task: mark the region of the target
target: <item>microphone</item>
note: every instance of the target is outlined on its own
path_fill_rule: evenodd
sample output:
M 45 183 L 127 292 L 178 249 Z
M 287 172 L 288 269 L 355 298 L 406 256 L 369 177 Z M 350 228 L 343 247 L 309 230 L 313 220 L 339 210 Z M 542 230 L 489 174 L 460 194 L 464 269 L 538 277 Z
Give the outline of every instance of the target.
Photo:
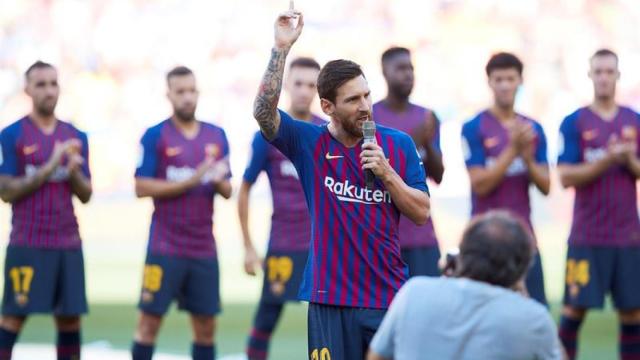
M 362 144 L 376 143 L 375 133 L 376 129 L 375 122 L 371 120 L 362 122 L 362 130 L 364 139 Z M 372 170 L 366 168 L 365 173 L 365 184 L 367 189 L 373 190 L 375 181 L 375 176 Z

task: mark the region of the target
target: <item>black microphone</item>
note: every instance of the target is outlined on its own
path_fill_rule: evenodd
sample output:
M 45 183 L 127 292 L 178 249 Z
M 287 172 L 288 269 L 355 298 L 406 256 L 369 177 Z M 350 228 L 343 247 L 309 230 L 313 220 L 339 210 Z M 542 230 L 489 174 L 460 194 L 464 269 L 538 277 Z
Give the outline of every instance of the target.
M 375 134 L 376 126 L 374 121 L 369 120 L 362 123 L 362 130 L 364 139 L 362 144 L 376 143 Z M 373 190 L 375 181 L 375 175 L 372 170 L 366 168 L 365 173 L 365 184 L 367 189 Z

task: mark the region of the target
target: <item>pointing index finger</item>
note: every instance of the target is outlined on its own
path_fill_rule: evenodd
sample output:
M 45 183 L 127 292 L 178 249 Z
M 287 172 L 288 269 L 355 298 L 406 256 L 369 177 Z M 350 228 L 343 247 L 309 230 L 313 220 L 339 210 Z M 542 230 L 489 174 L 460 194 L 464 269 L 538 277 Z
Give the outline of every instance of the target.
M 289 3 L 289 10 L 292 11 L 295 9 L 294 2 L 294 0 L 290 0 Z

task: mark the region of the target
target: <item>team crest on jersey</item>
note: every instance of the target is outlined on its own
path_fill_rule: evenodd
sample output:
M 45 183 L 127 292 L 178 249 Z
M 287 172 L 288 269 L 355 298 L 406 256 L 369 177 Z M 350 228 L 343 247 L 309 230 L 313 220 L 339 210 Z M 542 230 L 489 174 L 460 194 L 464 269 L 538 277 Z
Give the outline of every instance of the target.
M 22 293 L 19 293 L 15 295 L 15 302 L 21 307 L 23 307 L 27 305 L 28 301 L 28 297 L 27 295 Z
M 209 143 L 211 144 L 205 144 L 205 155 L 211 157 L 217 157 L 220 151 L 219 146 L 216 144 Z
M 36 142 L 36 144 L 34 144 L 26 146 L 23 147 L 23 154 L 24 156 L 28 156 L 33 154 L 39 150 L 39 146 Z
M 497 136 L 493 136 L 495 137 L 492 137 L 485 139 L 483 143 L 486 149 L 487 148 L 492 148 L 498 145 L 500 141 L 499 137 Z
M 622 138 L 626 140 L 635 140 L 637 137 L 637 131 L 635 127 L 633 126 L 624 126 L 622 129 Z
M 584 141 L 590 141 L 594 139 L 598 136 L 598 131 L 597 129 L 593 129 L 591 130 L 587 130 L 583 132 L 582 133 L 582 137 Z
M 144 303 L 148 303 L 152 302 L 154 297 L 152 292 L 145 290 L 143 290 L 141 296 L 141 301 Z
M 168 157 L 174 157 L 182 153 L 182 148 L 178 146 L 174 146 L 176 147 L 167 147 L 165 150 L 165 155 Z

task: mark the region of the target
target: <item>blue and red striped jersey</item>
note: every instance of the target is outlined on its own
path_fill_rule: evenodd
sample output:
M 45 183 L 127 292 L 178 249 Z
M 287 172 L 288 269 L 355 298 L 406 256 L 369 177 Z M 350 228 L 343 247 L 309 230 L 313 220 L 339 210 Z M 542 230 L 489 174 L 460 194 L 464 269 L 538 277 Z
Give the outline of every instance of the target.
M 529 188 L 531 183 L 526 165 L 521 157 L 517 157 L 510 165 L 501 183 L 488 195 L 480 196 L 472 191 L 472 215 L 481 214 L 490 210 L 499 209 L 508 211 L 519 217 L 523 221 L 533 230 L 530 217 L 530 207 Z M 483 111 L 473 119 L 463 125 L 462 132 L 462 142 L 465 161 L 467 167 L 491 167 L 496 160 L 509 144 L 509 132 L 489 111 Z M 534 120 L 517 113 L 518 120 L 530 122 L 537 134 L 534 145 L 535 159 L 538 164 L 547 164 L 547 142 L 542 126 Z
M 298 298 L 309 302 L 342 306 L 384 309 L 388 307 L 394 295 L 407 278 L 407 267 L 401 258 L 398 237 L 398 222 L 401 211 L 393 204 L 390 194 L 378 179 L 374 189 L 367 189 L 359 157 L 362 142 L 350 149 L 332 137 L 326 125 L 320 126 L 294 120 L 287 113 L 280 111 L 281 121 L 277 135 L 272 143 L 292 161 L 298 172 L 310 212 L 312 227 L 309 255 Z M 428 192 L 423 167 L 414 144 L 409 136 L 399 131 L 379 125 L 376 132 L 377 142 L 383 149 L 391 165 L 409 186 Z
M 252 144 L 252 150 L 249 164 L 243 176 L 244 180 L 250 183 L 254 183 L 261 172 L 265 170 L 271 187 L 273 207 L 272 222 L 268 247 L 273 250 L 284 251 L 308 251 L 311 231 L 311 221 L 303 191 L 296 169 L 292 162 L 277 149 L 266 141 L 259 131 L 254 136 Z M 320 125 L 327 122 L 323 119 L 314 115 L 311 121 L 312 124 Z
M 410 104 L 408 109 L 402 113 L 396 113 L 386 107 L 382 100 L 373 105 L 373 117 L 378 124 L 397 129 L 408 134 L 412 134 L 420 129 L 428 119 L 432 111 L 428 109 L 414 104 Z M 427 246 L 437 246 L 438 244 L 432 219 L 430 216 L 426 225 L 417 225 L 404 216 L 400 216 L 399 237 L 401 248 L 411 248 Z M 440 143 L 440 124 L 437 122 L 434 135 L 431 141 L 433 147 L 436 151 L 441 152 Z
M 216 256 L 216 248 L 213 232 L 214 188 L 205 175 L 202 184 L 177 197 L 164 199 L 153 198 L 154 210 L 151 223 L 148 248 L 151 253 L 184 257 L 207 257 Z M 228 162 L 229 148 L 224 129 L 201 121 L 199 133 L 192 139 L 187 139 L 176 127 L 170 118 L 148 129 L 141 139 L 142 156 L 135 174 L 136 178 L 154 178 L 170 181 L 182 181 L 191 177 L 207 156 L 213 156 L 215 160 Z M 230 170 L 226 175 L 227 179 L 231 177 Z
M 640 224 L 637 207 L 636 177 L 623 165 L 614 165 L 589 184 L 576 187 L 572 226 L 568 243 L 576 245 L 616 246 L 640 246 Z M 620 107 L 618 113 L 612 121 L 606 121 L 585 106 L 565 118 L 560 127 L 560 144 L 558 164 L 577 164 L 594 162 L 606 155 L 608 141 L 612 135 L 640 143 L 638 137 L 640 129 L 640 115 L 627 107 Z
M 67 249 L 76 249 L 82 246 L 72 200 L 73 194 L 66 165 L 66 158 L 48 180 L 41 187 L 31 194 L 13 203 L 12 228 L 10 235 L 10 244 L 38 248 Z M 27 176 L 33 173 L 48 161 L 52 154 L 56 142 L 62 142 L 72 139 L 79 139 L 82 144 L 81 154 L 85 160 L 81 171 L 90 179 L 88 139 L 86 135 L 68 123 L 58 120 L 53 134 L 46 134 L 27 116 L 6 127 L 0 134 L 0 142 L 2 149 L 0 159 L 0 175 L 17 177 Z

